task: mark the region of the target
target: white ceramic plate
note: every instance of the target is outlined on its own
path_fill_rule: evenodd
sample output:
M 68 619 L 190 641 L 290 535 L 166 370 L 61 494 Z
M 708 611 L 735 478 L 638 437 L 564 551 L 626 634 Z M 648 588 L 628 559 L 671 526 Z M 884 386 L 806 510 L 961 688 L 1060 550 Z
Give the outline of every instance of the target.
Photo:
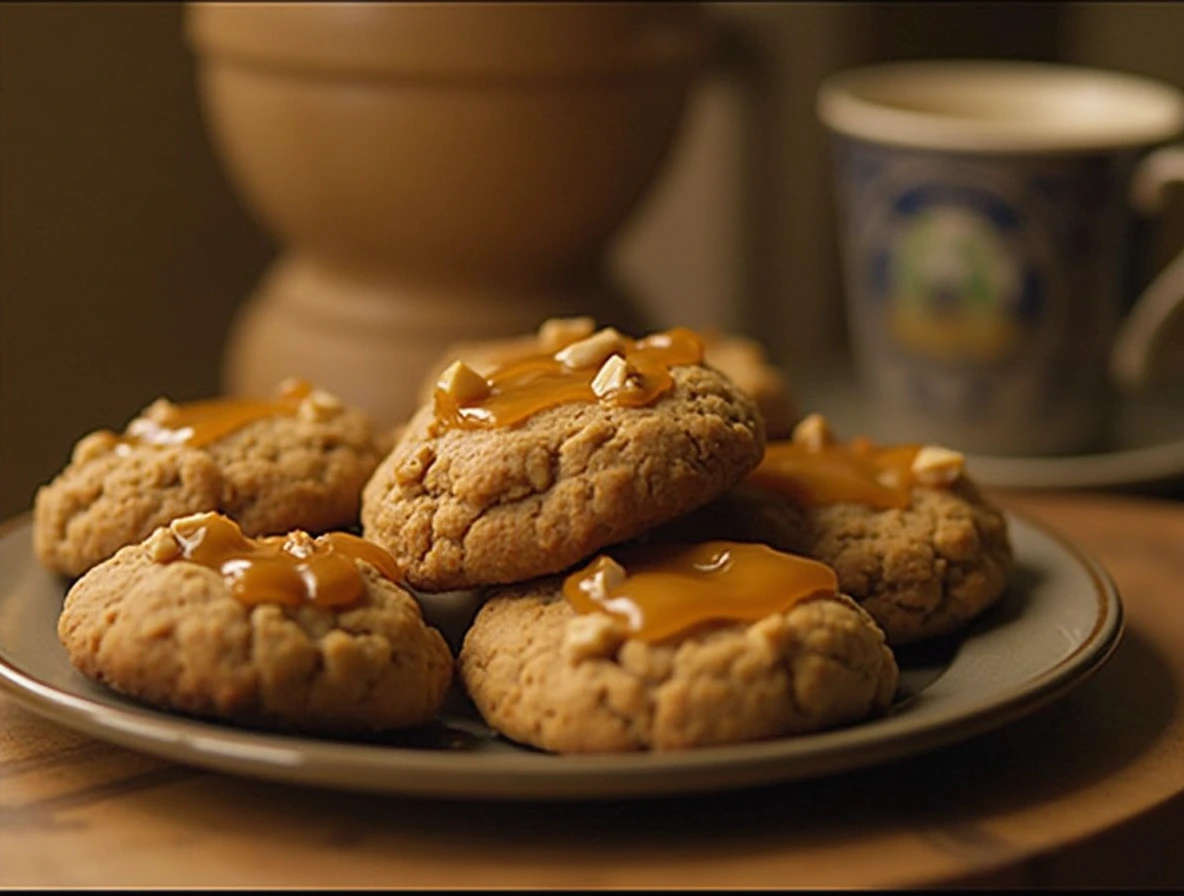
M 961 637 L 899 652 L 902 684 L 892 711 L 887 716 L 838 730 L 764 742 L 670 753 L 560 757 L 518 747 L 492 734 L 459 693 L 434 725 L 396 736 L 353 741 L 286 736 L 204 722 L 143 706 L 103 688 L 72 669 L 55 633 L 66 582 L 42 570 L 32 558 L 29 519 L 13 520 L 0 533 L 0 688 L 34 712 L 91 736 L 176 761 L 229 772 L 290 782 L 396 794 L 451 798 L 546 799 L 597 799 L 716 790 L 825 775 L 880 763 L 964 739 L 1032 712 L 1080 684 L 1106 661 L 1121 638 L 1123 609 L 1112 583 L 1098 563 L 1049 531 L 1014 515 L 1010 520 L 1019 566 L 1008 594 Z M 426 616 L 438 622 L 454 644 L 468 614 L 461 597 L 424 598 Z
M 1123 399 L 1118 406 L 1111 450 L 1079 455 L 1032 457 L 968 455 L 968 467 L 979 485 L 1003 489 L 1118 489 L 1184 483 L 1184 384 L 1161 384 L 1157 389 Z M 881 442 L 907 440 L 907 433 L 893 431 L 891 424 L 877 418 L 848 369 L 827 370 L 801 384 L 799 399 L 805 412 L 822 407 L 836 432 L 844 439 L 863 434 Z

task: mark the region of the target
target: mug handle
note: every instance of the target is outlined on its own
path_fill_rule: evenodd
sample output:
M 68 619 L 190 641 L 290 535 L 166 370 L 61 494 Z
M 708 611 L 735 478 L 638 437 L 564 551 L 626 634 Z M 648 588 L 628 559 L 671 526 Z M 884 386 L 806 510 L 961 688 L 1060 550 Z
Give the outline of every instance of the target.
M 1133 391 L 1145 385 L 1150 370 L 1155 340 L 1165 326 L 1184 303 L 1184 249 L 1163 268 L 1145 289 L 1120 325 L 1109 359 L 1111 378 L 1122 390 Z M 1133 177 L 1130 198 L 1133 206 L 1142 213 L 1152 215 L 1162 210 L 1168 185 L 1184 182 L 1184 145 L 1163 147 L 1151 153 L 1138 164 Z

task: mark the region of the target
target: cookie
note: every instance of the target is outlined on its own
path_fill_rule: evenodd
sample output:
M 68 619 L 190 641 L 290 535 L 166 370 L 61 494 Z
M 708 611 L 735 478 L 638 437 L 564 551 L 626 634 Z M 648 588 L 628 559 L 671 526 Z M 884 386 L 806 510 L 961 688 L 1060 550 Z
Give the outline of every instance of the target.
M 753 339 L 734 334 L 717 334 L 706 338 L 705 359 L 708 364 L 723 372 L 754 399 L 764 419 L 768 439 L 788 438 L 799 417 L 796 400 L 785 373 L 770 362 L 762 345 Z
M 393 553 L 413 587 L 432 592 L 522 581 L 561 571 L 608 544 L 628 539 L 723 494 L 757 465 L 764 449 L 764 429 L 755 404 L 724 375 L 701 363 L 701 347 L 688 331 L 671 331 L 687 352 L 674 363 L 654 362 L 649 350 L 664 358 L 670 333 L 635 342 L 606 329 L 553 355 L 538 355 L 484 377 L 458 364 L 433 403 L 416 413 L 396 447 L 381 464 L 363 491 L 361 517 L 365 536 Z M 491 409 L 477 399 L 462 408 L 457 398 L 470 390 L 508 403 L 515 417 L 509 422 L 490 422 Z M 547 400 L 520 405 L 518 386 L 498 387 L 498 377 L 517 377 L 522 371 L 529 396 L 544 378 Z M 613 397 L 636 386 L 633 403 L 619 403 Z M 586 348 L 589 354 L 569 369 L 565 362 Z M 456 415 L 470 411 L 476 422 L 461 426 Z M 605 356 L 605 339 L 617 346 Z
M 771 442 L 766 460 L 744 484 L 712 503 L 650 534 L 657 540 L 693 541 L 721 538 L 760 542 L 821 561 L 837 570 L 840 589 L 862 604 L 883 628 L 891 645 L 902 645 L 956 632 L 1003 597 L 1015 561 L 1005 516 L 985 498 L 964 468 L 959 454 L 938 449 L 919 450 L 919 445 L 884 449 L 919 471 L 891 492 L 901 497 L 892 507 L 877 506 L 849 495 L 843 500 L 777 489 L 776 476 L 768 467 L 777 460 L 781 443 Z M 798 444 L 815 438 L 832 445 L 829 434 L 808 435 L 821 419 L 813 414 L 798 427 Z M 889 464 L 876 475 L 905 475 L 906 470 Z
M 577 612 L 560 576 L 494 590 L 473 620 L 458 658 L 458 673 L 465 689 L 487 724 L 511 740 L 556 753 L 667 751 L 744 742 L 807 733 L 861 721 L 886 711 L 894 696 L 900 671 L 879 627 L 857 603 L 834 591 L 815 592 L 757 619 L 700 623 L 658 639 L 642 639 L 607 612 Z M 675 587 L 669 599 L 679 601 L 688 596 Z
M 768 439 L 789 437 L 798 418 L 796 402 L 786 375 L 770 362 L 762 346 L 755 340 L 735 334 L 708 333 L 704 335 L 704 362 L 725 374 L 755 401 L 764 421 Z M 429 369 L 419 391 L 423 403 L 430 402 L 440 374 L 458 359 L 479 373 L 486 374 L 504 364 L 539 351 L 555 351 L 577 338 L 582 338 L 594 332 L 594 321 L 591 317 L 549 319 L 533 334 L 494 340 L 457 343 L 449 347 Z
M 268 539 L 245 539 L 230 519 L 212 513 L 177 519 L 142 542 L 125 547 L 78 579 L 67 593 L 57 630 L 75 668 L 120 693 L 163 708 L 242 725 L 333 734 L 399 728 L 424 724 L 437 715 L 452 677 L 453 657 L 440 633 L 426 625 L 415 598 L 393 580 L 398 568 L 379 549 L 339 532 L 313 539 L 300 531 Z M 310 578 L 318 584 L 315 594 L 306 592 Z
M 391 445 L 389 437 L 373 427 L 367 415 L 304 383 L 285 383 L 276 402 L 255 402 L 221 399 L 177 405 L 161 399 L 144 410 L 121 435 L 102 430 L 84 437 L 75 447 L 69 464 L 48 484 L 39 489 L 34 502 L 34 548 L 39 561 L 49 569 L 75 577 L 112 556 L 121 547 L 141 541 L 156 528 L 182 515 L 214 510 L 232 517 L 250 536 L 299 529 L 318 532 L 357 524 L 361 488 Z

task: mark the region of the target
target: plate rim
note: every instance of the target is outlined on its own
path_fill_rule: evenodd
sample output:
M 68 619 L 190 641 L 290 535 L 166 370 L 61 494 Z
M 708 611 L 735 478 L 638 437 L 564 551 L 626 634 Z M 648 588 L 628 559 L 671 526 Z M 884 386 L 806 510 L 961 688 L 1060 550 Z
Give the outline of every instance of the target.
M 967 455 L 967 463 L 975 472 L 975 479 L 986 488 L 1032 488 L 1065 489 L 1131 487 L 1169 481 L 1184 476 L 1184 437 L 1149 446 L 1088 454 L 1057 456 L 1010 457 L 997 455 Z M 1140 475 L 1133 476 L 1123 470 L 1135 466 L 1141 466 Z
M 1091 630 L 1069 653 L 1038 673 L 1010 686 L 1002 697 L 962 712 L 948 708 L 935 718 L 889 715 L 831 731 L 753 742 L 676 751 L 556 756 L 542 751 L 495 753 L 441 751 L 313 738 L 234 727 L 146 706 L 129 708 L 108 705 L 46 683 L 0 654 L 0 690 L 33 713 L 98 739 L 176 763 L 302 785 L 436 799 L 587 800 L 694 793 L 815 778 L 878 765 L 974 737 L 1036 711 L 1088 680 L 1113 656 L 1125 630 L 1125 613 L 1117 587 L 1099 560 L 1072 540 L 1024 513 L 1005 508 L 1008 519 L 1048 539 L 1089 577 L 1097 610 Z M 7 539 L 31 520 L 27 513 L 0 524 L 0 539 Z M 345 775 L 331 754 L 348 751 L 352 762 Z M 391 756 L 400 759 L 393 778 Z M 869 734 L 886 725 L 879 738 Z

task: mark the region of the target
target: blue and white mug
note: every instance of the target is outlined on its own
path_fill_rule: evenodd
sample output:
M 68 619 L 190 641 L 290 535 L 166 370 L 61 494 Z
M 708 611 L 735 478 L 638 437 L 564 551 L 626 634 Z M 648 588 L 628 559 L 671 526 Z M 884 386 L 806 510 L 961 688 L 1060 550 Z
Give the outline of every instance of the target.
M 1184 94 L 1167 85 L 1137 76 L 1071 66 L 1003 61 L 917 61 L 848 70 L 826 79 L 818 92 L 818 114 L 833 134 L 848 323 L 854 360 L 877 417 L 875 430 L 904 440 L 934 442 L 980 454 L 1041 455 L 1105 450 L 1116 387 L 1136 388 L 1144 377 L 1156 335 L 1184 298 L 1184 253 L 1165 269 L 1138 298 L 1130 289 L 1141 214 L 1152 212 L 1165 184 L 1184 179 L 1184 148 L 1166 145 L 1184 129 Z

